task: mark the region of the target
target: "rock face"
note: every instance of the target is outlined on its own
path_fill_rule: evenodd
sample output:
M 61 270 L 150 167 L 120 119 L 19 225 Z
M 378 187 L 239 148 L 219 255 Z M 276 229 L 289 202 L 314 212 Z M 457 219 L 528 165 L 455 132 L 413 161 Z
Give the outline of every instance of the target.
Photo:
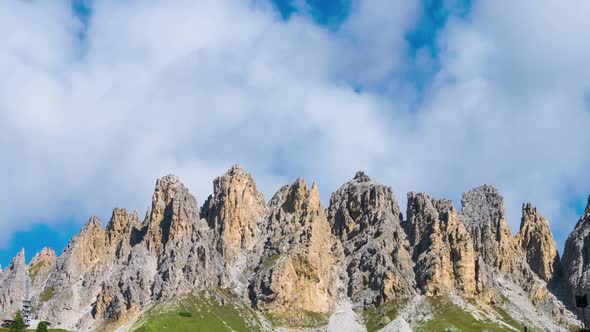
M 473 189 L 463 194 L 462 201 L 462 209 L 461 213 L 472 236 L 475 250 L 484 262 L 493 268 L 501 272 L 517 276 L 522 276 L 527 266 L 524 252 L 512 234 L 505 218 L 505 210 L 502 196 L 499 193 L 496 188 L 488 185 L 484 185 Z
M 208 198 L 202 209 L 202 217 L 206 219 L 214 232 L 214 247 L 221 254 L 222 260 L 225 265 L 229 280 L 242 288 L 244 284 L 243 275 L 247 279 L 249 272 L 254 269 L 254 264 L 259 258 L 263 243 L 260 229 L 265 221 L 266 207 L 263 195 L 258 190 L 252 176 L 236 165 L 231 168 L 226 174 L 214 180 L 214 194 Z
M 590 293 L 590 196 L 583 215 L 577 223 L 573 231 L 566 241 L 563 257 L 561 262 L 563 274 L 570 297 L 571 304 L 575 306 L 575 297 L 585 295 Z M 588 314 L 585 317 L 590 318 Z
M 187 235 L 190 236 L 194 222 L 199 220 L 198 206 L 195 198 L 187 192 L 188 190 L 179 180 L 177 176 L 169 175 L 157 180 L 155 189 L 152 200 L 152 205 L 147 229 L 146 240 L 147 249 L 155 253 L 158 253 L 164 250 L 169 242 L 171 242 L 170 248 L 174 247 L 177 243 L 186 239 Z
M 462 200 L 463 209 L 461 213 L 472 236 L 477 257 L 476 262 L 476 282 L 477 290 L 487 302 L 492 303 L 502 302 L 502 298 L 512 298 L 515 290 L 528 295 L 528 300 L 539 313 L 563 324 L 572 320 L 572 314 L 567 312 L 562 302 L 557 299 L 549 290 L 545 281 L 541 280 L 531 269 L 528 264 L 526 253 L 517 240 L 511 233 L 505 219 L 505 211 L 502 197 L 494 187 L 487 185 L 472 189 L 464 194 Z
M 394 300 L 400 303 L 415 294 L 415 280 L 412 260 L 409 251 L 409 244 L 401 225 L 401 213 L 391 189 L 375 182 L 362 172 L 358 172 L 355 177 L 340 188 L 331 196 L 329 211 L 329 218 L 332 224 L 332 231 L 341 241 L 345 256 L 346 286 L 347 294 L 356 306 L 367 307 L 371 305 L 379 306 L 385 302 Z
M 0 318 L 9 319 L 13 317 L 16 312 L 22 308 L 24 297 L 25 299 L 25 282 L 26 274 L 25 253 L 23 249 L 14 257 L 12 261 L 3 272 L 0 278 Z
M 57 256 L 54 250 L 45 246 L 40 252 L 36 254 L 28 265 L 28 269 L 30 281 L 31 293 L 40 293 L 44 288 L 48 277 L 51 272 L 54 268 L 57 260 Z
M 270 200 L 267 227 L 264 232 L 268 236 L 259 266 L 250 289 L 251 299 L 257 309 L 270 313 L 291 325 L 307 325 L 306 317 L 309 313 L 326 316 L 330 313 L 336 302 L 337 294 L 337 275 L 336 270 L 339 260 L 339 252 L 336 240 L 331 234 L 324 209 L 321 205 L 318 189 L 315 182 L 310 189 L 304 181 L 299 179 L 292 185 L 284 187 Z
M 552 281 L 556 276 L 556 274 L 559 270 L 559 256 L 556 245 L 552 235 L 548 221 L 540 215 L 531 203 L 523 204 L 520 230 L 517 236 L 517 241 L 525 252 L 527 261 L 530 267 L 539 277 L 548 282 Z
M 427 194 L 410 192 L 408 198 L 407 221 L 403 224 L 413 249 L 413 256 L 416 263 L 416 277 L 418 285 L 426 295 L 439 295 L 457 290 L 461 291 L 466 295 L 472 295 L 476 292 L 475 269 L 475 254 L 471 237 L 464 224 L 459 218 L 451 201 L 430 199 Z

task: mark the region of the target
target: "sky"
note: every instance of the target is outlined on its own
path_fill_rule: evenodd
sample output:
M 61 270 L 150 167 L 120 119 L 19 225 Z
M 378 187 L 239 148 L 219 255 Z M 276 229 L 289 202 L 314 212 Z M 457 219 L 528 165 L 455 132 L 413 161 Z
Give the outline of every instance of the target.
M 292 183 L 298 177 L 317 182 L 325 205 L 331 193 L 361 169 L 378 181 L 391 187 L 404 211 L 407 191 L 428 192 L 432 197 L 453 199 L 459 209 L 461 193 L 484 183 L 497 186 L 505 199 L 508 221 L 515 234 L 519 228 L 522 202 L 531 202 L 548 218 L 560 249 L 583 211 L 590 191 L 590 129 L 590 46 L 584 32 L 590 30 L 588 1 L 368 0 L 210 0 L 194 1 L 104 0 L 98 1 L 6 0 L 0 2 L 0 147 L 3 157 L 0 167 L 0 264 L 5 267 L 20 248 L 25 247 L 29 258 L 46 244 L 60 252 L 88 218 L 97 214 L 106 225 L 115 206 L 146 213 L 156 179 L 170 173 L 178 175 L 201 204 L 212 191 L 212 180 L 237 163 L 251 173 L 268 201 L 282 184 Z

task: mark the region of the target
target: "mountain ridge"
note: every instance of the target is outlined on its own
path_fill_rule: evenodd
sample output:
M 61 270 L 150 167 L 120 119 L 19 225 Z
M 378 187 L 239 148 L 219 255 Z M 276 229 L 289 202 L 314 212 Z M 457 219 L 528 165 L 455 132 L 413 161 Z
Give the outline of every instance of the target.
M 390 187 L 377 183 L 361 171 L 332 194 L 328 208 L 322 206 L 317 183 L 308 186 L 302 178 L 282 187 L 267 203 L 250 174 L 236 164 L 214 181 L 214 192 L 200 206 L 177 176 L 167 175 L 157 180 L 150 209 L 141 222 L 138 213 L 116 208 L 105 228 L 97 217 L 92 216 L 59 256 L 45 248 L 26 266 L 23 250 L 0 274 L 0 314 L 10 317 L 23 300 L 26 271 L 31 275 L 31 294 L 35 315 L 71 330 L 124 329 L 155 305 L 183 296 L 221 289 L 236 297 L 256 311 L 268 328 L 325 328 L 339 325 L 334 315 L 343 307 L 360 331 L 364 326 L 385 329 L 402 321 L 413 327 L 423 324 L 412 316 L 440 296 L 448 297 L 462 310 L 491 321 L 497 318 L 495 313 L 508 310 L 519 321 L 542 330 L 558 331 L 581 325 L 573 307 L 573 295 L 590 289 L 590 264 L 583 253 L 590 248 L 589 207 L 568 239 L 562 261 L 557 252 L 549 224 L 531 204 L 524 204 L 520 231 L 514 236 L 508 227 L 502 195 L 493 187 L 485 184 L 463 194 L 461 211 L 457 211 L 450 200 L 432 198 L 424 193 L 409 193 L 405 219 Z

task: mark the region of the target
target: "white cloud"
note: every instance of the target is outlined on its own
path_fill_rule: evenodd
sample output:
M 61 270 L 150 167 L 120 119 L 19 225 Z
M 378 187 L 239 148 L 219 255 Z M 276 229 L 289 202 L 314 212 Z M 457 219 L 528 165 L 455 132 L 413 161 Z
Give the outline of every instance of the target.
M 477 2 L 467 20 L 454 19 L 438 34 L 440 70 L 427 87 L 418 109 L 406 111 L 414 96 L 402 93 L 379 94 L 383 85 L 409 92 L 415 89 L 399 76 L 414 62 L 408 58 L 407 32 L 416 22 L 421 9 L 417 1 L 354 1 L 350 17 L 335 31 L 321 27 L 304 15 L 295 15 L 285 23 L 268 3 L 244 1 L 95 1 L 85 40 L 78 39 L 81 25 L 63 2 L 10 0 L 0 3 L 0 29 L 5 37 L 0 42 L 0 119 L 3 187 L 0 191 L 0 241 L 5 241 L 15 230 L 39 222 L 75 217 L 82 221 L 91 214 L 108 215 L 112 206 L 145 209 L 156 177 L 169 173 L 178 173 L 201 203 L 211 191 L 211 180 L 236 162 L 253 172 L 268 199 L 280 185 L 300 176 L 319 182 L 324 199 L 359 168 L 392 187 L 404 207 L 406 190 L 418 190 L 458 200 L 461 192 L 481 183 L 498 184 L 506 198 L 513 230 L 518 226 L 521 202 L 531 200 L 561 229 L 571 230 L 575 221 L 570 205 L 572 197 L 579 199 L 589 190 L 590 178 L 584 173 L 590 162 L 584 151 L 590 140 L 587 130 L 590 121 L 583 98 L 589 90 L 588 48 L 581 33 L 589 28 L 581 10 L 553 2 Z M 368 88 L 362 93 L 355 93 L 349 82 Z

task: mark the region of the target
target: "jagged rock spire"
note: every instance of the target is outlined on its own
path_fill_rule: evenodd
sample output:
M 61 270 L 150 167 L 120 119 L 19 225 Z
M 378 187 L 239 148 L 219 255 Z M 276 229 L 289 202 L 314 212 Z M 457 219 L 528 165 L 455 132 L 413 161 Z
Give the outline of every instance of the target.
M 24 299 L 26 290 L 25 287 L 26 274 L 25 251 L 23 247 L 16 255 L 0 276 L 0 313 L 9 313 L 10 318 L 18 310 L 20 310 Z
M 28 266 L 28 270 L 30 278 L 31 285 L 31 289 L 32 293 L 37 293 L 43 290 L 46 281 L 49 275 L 54 268 L 58 258 L 54 250 L 48 247 L 45 247 L 33 257 Z
M 511 274 L 521 275 L 526 268 L 527 263 L 522 249 L 512 234 L 505 218 L 506 214 L 504 205 L 503 198 L 495 187 L 488 185 L 484 185 L 470 190 L 463 194 L 461 215 L 465 220 L 467 228 L 471 233 L 475 249 L 478 254 L 485 263 L 503 272 Z
M 332 231 L 342 242 L 345 256 L 344 263 L 346 274 L 345 281 L 347 294 L 356 306 L 364 307 L 377 306 L 394 299 L 401 301 L 415 294 L 415 280 L 412 261 L 409 251 L 409 244 L 401 225 L 401 212 L 391 189 L 375 182 L 362 172 L 358 172 L 353 179 L 345 184 L 332 195 L 328 211 L 329 219 L 332 225 Z
M 245 253 L 252 249 L 260 232 L 259 228 L 265 214 L 266 209 L 263 195 L 257 189 L 254 179 L 238 165 L 234 165 L 222 176 L 215 179 L 213 185 L 214 192 L 203 205 L 201 216 L 205 218 L 214 230 L 216 237 L 215 246 L 222 254 L 227 263 L 232 266 L 243 257 Z
M 371 180 L 369 176 L 365 174 L 365 172 L 361 170 L 357 171 L 353 179 L 354 180 L 355 180 L 358 182 L 370 182 Z
M 197 203 L 196 199 L 191 195 L 186 187 L 182 184 L 177 176 L 171 175 L 167 175 L 157 180 L 152 200 L 152 205 L 148 222 L 146 242 L 149 250 L 157 252 L 163 249 L 168 242 L 181 239 L 190 234 L 192 227 L 192 223 L 199 219 Z
M 291 185 L 282 187 L 274 196 L 269 204 L 268 225 L 264 231 L 267 236 L 266 244 L 259 267 L 250 288 L 250 297 L 256 308 L 268 312 L 284 323 L 306 323 L 306 316 L 312 313 L 326 319 L 335 304 L 337 296 L 337 278 L 334 268 L 337 264 L 339 257 L 336 239 L 330 234 L 330 226 L 320 202 L 317 186 L 308 187 L 304 180 L 299 179 Z
M 561 262 L 561 267 L 568 291 L 571 304 L 575 306 L 575 296 L 582 296 L 590 293 L 590 201 L 590 196 L 589 196 L 585 210 L 572 232 L 568 237 L 565 244 L 563 256 Z M 590 318 L 590 314 L 586 314 L 586 319 Z
M 536 209 L 530 202 L 522 205 L 522 214 L 520 230 L 517 236 L 517 241 L 525 252 L 528 264 L 535 273 L 544 280 L 548 282 L 554 279 L 559 271 L 559 256 L 556 245 L 548 221 L 538 213 Z
M 471 237 L 464 224 L 460 219 L 451 201 L 447 200 L 433 200 L 427 194 L 410 192 L 408 196 L 407 220 L 403 223 L 413 248 L 413 255 L 416 265 L 415 269 L 418 286 L 428 295 L 439 295 L 452 292 L 456 289 L 470 296 L 476 292 L 475 267 L 475 254 Z

